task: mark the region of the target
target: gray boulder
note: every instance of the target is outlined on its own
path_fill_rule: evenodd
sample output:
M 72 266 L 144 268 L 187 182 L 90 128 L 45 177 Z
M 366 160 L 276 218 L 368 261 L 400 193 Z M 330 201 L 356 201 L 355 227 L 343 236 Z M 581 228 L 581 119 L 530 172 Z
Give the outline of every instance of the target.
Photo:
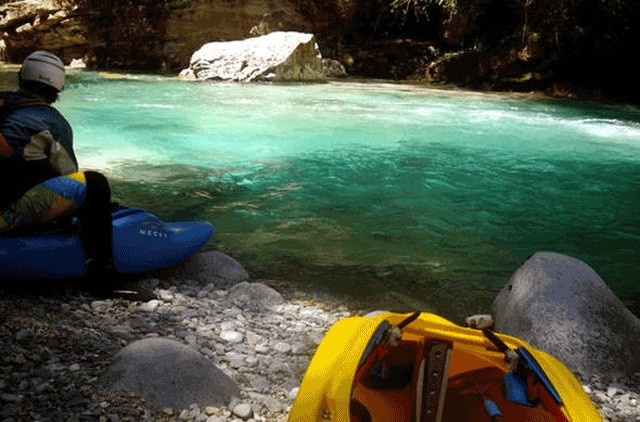
M 130 344 L 117 353 L 112 364 L 101 377 L 101 385 L 112 391 L 124 390 L 138 394 L 151 405 L 159 409 L 166 408 L 185 409 L 196 402 L 200 407 L 211 406 L 227 406 L 234 397 L 240 398 L 240 390 L 233 380 L 197 351 L 183 344 L 173 340 L 160 338 L 147 338 Z
M 249 309 L 255 312 L 270 308 L 270 307 L 280 305 L 286 303 L 281 294 L 272 288 L 262 283 L 254 283 L 242 282 L 229 289 L 229 300 L 242 309 Z
M 213 42 L 205 44 L 191 56 L 189 68 L 180 72 L 179 78 L 187 79 L 244 82 L 264 80 L 273 81 L 314 81 L 324 79 L 322 58 L 313 34 L 288 31 L 278 31 L 262 36 L 241 40 L 222 42 Z
M 226 289 L 243 281 L 249 280 L 250 276 L 238 261 L 231 257 L 219 251 L 206 251 L 198 254 L 186 261 L 176 266 L 159 271 L 154 274 L 157 278 L 178 281 L 195 281 L 203 285 L 213 283 L 218 289 Z
M 347 76 L 347 74 L 344 65 L 340 61 L 333 59 L 322 59 L 323 73 L 324 76 L 331 79 L 336 78 L 343 78 Z
M 594 270 L 582 261 L 559 253 L 539 252 L 530 257 L 513 275 L 494 300 L 492 312 L 495 319 L 496 331 L 516 336 L 560 359 L 569 369 L 586 377 L 593 375 L 628 376 L 640 370 L 640 320 L 631 313 Z

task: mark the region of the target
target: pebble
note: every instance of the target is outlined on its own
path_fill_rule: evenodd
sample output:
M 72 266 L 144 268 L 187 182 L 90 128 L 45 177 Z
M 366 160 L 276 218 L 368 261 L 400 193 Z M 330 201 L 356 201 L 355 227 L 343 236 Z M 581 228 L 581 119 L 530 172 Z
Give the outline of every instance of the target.
M 243 342 L 244 338 L 243 334 L 235 331 L 224 331 L 220 333 L 220 338 L 225 341 L 231 343 L 235 344 Z
M 291 293 L 284 303 L 268 306 L 255 306 L 240 300 L 231 301 L 228 290 L 186 281 L 174 285 L 162 279 L 155 288 L 155 298 L 147 301 L 118 298 L 97 299 L 82 291 L 70 288 L 34 295 L 0 291 L 0 420 L 73 420 L 120 421 L 285 422 L 299 389 L 300 381 L 317 346 L 330 326 L 338 320 L 354 313 L 336 300 L 318 300 L 309 293 Z M 97 380 L 116 353 L 127 344 L 147 337 L 162 337 L 178 339 L 209 358 L 239 385 L 244 396 L 229 404 L 228 408 L 193 405 L 187 409 L 156 409 L 131 393 L 102 391 Z M 613 380 L 597 377 L 582 381 L 583 387 L 600 412 L 605 422 L 640 421 L 640 373 L 633 377 Z
M 237 405 L 233 408 L 233 409 L 232 413 L 236 416 L 242 418 L 240 419 L 246 420 L 250 418 L 253 414 L 253 411 L 250 405 L 246 403 L 242 403 Z

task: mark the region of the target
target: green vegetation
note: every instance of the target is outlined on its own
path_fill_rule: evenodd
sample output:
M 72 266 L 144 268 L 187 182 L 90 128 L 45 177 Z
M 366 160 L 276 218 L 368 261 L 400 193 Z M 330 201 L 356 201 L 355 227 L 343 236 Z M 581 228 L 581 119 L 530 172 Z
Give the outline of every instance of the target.
M 440 57 L 429 57 L 427 62 L 432 63 L 447 60 L 447 53 L 461 53 L 467 57 L 456 57 L 455 62 L 441 67 L 439 75 L 444 81 L 451 81 L 449 70 L 455 74 L 475 73 L 475 68 L 460 70 L 458 66 L 473 66 L 480 69 L 477 79 L 470 75 L 466 80 L 473 85 L 492 81 L 525 80 L 522 75 L 533 74 L 538 85 L 561 84 L 596 90 L 637 100 L 640 96 L 632 69 L 630 56 L 635 50 L 635 40 L 639 39 L 640 2 L 636 0 L 379 0 L 371 3 L 362 3 L 347 39 L 357 44 L 388 42 L 399 39 L 430 43 L 432 49 L 441 53 Z M 522 89 L 540 89 L 532 83 Z M 510 85 L 506 89 L 518 89 Z M 465 80 L 455 80 L 463 84 Z

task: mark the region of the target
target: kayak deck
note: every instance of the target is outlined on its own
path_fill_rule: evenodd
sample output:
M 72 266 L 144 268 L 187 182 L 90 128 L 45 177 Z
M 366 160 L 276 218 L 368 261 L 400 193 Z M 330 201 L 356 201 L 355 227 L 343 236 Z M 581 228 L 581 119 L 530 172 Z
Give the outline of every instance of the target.
M 402 314 L 384 313 L 373 317 L 349 317 L 337 322 L 328 332 L 318 348 L 306 372 L 289 417 L 289 421 L 326 420 L 422 422 L 465 421 L 494 422 L 501 417 L 507 421 L 565 422 L 583 420 L 601 420 L 599 413 L 571 372 L 558 360 L 516 338 L 500 334 L 496 345 L 482 331 L 458 326 L 434 314 L 422 313 L 408 317 Z

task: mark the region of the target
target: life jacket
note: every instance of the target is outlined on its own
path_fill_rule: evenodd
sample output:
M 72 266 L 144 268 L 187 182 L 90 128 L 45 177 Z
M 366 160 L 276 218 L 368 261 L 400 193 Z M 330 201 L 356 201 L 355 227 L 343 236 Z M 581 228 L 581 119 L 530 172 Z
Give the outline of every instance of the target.
M 4 208 L 14 201 L 28 189 L 51 177 L 55 177 L 59 174 L 67 174 L 73 172 L 74 155 L 66 148 L 56 149 L 56 155 L 48 157 L 45 148 L 61 139 L 68 139 L 57 135 L 52 135 L 47 132 L 42 132 L 44 136 L 42 140 L 28 139 L 28 134 L 18 125 L 14 119 L 23 119 L 21 108 L 36 107 L 45 116 L 51 116 L 52 121 L 58 122 L 57 112 L 50 104 L 40 97 L 27 93 L 8 91 L 2 91 L 0 95 L 0 125 L 3 137 L 0 141 L 0 180 L 4 182 L 0 189 L 0 208 Z M 31 141 L 37 147 L 31 151 L 32 158 L 26 161 L 20 158 Z M 9 140 L 4 138 L 7 134 L 7 130 L 11 131 L 14 137 L 25 138 L 19 145 L 11 145 Z M 64 118 L 60 117 L 60 125 L 56 126 L 63 134 L 66 129 L 62 122 Z M 42 158 L 33 158 L 33 153 L 42 150 Z M 11 179 L 12 183 L 6 184 L 7 180 Z M 28 118 L 25 124 L 30 125 Z M 65 167 L 64 171 L 58 170 Z M 34 133 L 38 134 L 38 128 Z
M 22 107 L 40 105 L 50 106 L 50 104 L 44 100 L 38 97 L 26 97 L 19 100 L 7 103 L 5 98 L 8 93 L 13 93 L 13 91 L 0 91 L 0 118 L 4 118 L 4 117 L 8 112 L 16 109 Z
M 0 91 L 0 126 L 4 126 L 5 119 L 8 114 L 15 109 L 33 104 L 38 105 L 45 101 L 35 98 L 23 98 L 19 100 L 7 102 L 6 98 L 7 94 L 11 94 L 13 91 Z M 2 158 L 0 161 L 0 179 L 5 179 L 8 177 L 12 176 L 13 160 L 5 162 Z M 0 198 L 0 207 L 1 209 L 16 198 L 6 198 L 3 194 Z

